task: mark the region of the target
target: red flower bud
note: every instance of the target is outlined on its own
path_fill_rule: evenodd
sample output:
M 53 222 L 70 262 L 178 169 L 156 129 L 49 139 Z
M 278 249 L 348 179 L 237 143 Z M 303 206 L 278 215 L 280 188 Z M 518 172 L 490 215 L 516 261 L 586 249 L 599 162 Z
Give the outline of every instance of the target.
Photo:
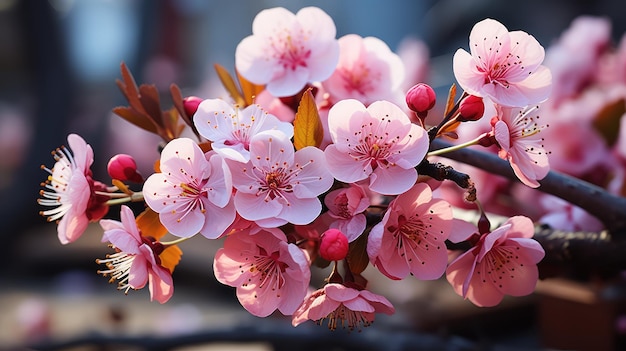
M 122 181 L 128 180 L 133 182 L 140 183 L 144 181 L 143 177 L 137 172 L 137 168 L 136 163 L 132 156 L 124 154 L 117 154 L 110 159 L 107 166 L 107 170 L 109 175 L 112 179 L 116 179 Z
M 321 241 L 319 250 L 321 257 L 329 261 L 336 261 L 341 260 L 345 258 L 348 252 L 349 246 L 348 240 L 345 234 L 343 234 L 340 230 L 330 228 L 321 235 Z
M 190 97 L 185 97 L 183 100 L 183 105 L 185 112 L 190 119 L 192 118 L 197 110 L 199 105 L 199 104 L 204 100 L 200 98 L 195 96 L 188 96 Z
M 416 112 L 419 117 L 422 118 L 426 117 L 427 112 L 435 106 L 436 100 L 436 95 L 433 89 L 428 85 L 423 83 L 419 83 L 408 90 L 406 94 L 406 101 L 407 105 L 412 111 Z
M 459 117 L 456 119 L 461 122 L 472 121 L 477 121 L 483 116 L 485 108 L 482 97 L 475 96 L 473 95 L 469 95 L 462 100 L 459 107 Z

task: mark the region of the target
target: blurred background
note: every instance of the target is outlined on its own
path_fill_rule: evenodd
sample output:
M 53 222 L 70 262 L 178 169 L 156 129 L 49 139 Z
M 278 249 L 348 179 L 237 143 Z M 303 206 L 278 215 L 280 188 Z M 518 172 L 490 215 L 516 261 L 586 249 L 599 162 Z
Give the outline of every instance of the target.
M 261 9 L 282 6 L 294 12 L 305 6 L 319 6 L 335 20 L 338 37 L 350 33 L 381 38 L 396 52 L 409 37 L 425 45 L 427 60 L 422 78 L 444 93 L 453 81 L 451 59 L 457 48 L 467 48 L 469 31 L 476 22 L 491 16 L 512 30 L 521 29 L 535 36 L 546 48 L 580 15 L 603 16 L 611 21 L 613 42 L 618 43 L 626 29 L 626 14 L 621 0 L 579 0 L 506 2 L 493 0 L 397 0 L 391 1 L 363 0 L 322 1 L 216 0 L 0 0 L 0 196 L 0 238 L 3 247 L 0 257 L 0 347 L 31 344 L 46 340 L 67 340 L 84 335 L 121 333 L 125 335 L 175 335 L 225 326 L 256 325 L 262 320 L 248 316 L 237 302 L 232 289 L 218 285 L 212 276 L 213 243 L 185 246 L 183 259 L 175 275 L 177 292 L 166 306 L 150 302 L 146 291 L 131 292 L 126 298 L 98 274 L 94 258 L 103 257 L 108 249 L 99 244 L 101 233 L 96 225 L 77 242 L 64 248 L 57 240 L 55 225 L 46 223 L 36 202 L 41 183 L 48 176 L 39 166 L 54 164 L 49 152 L 66 143 L 67 133 L 79 133 L 95 150 L 94 178 L 106 179 L 106 163 L 111 156 L 122 151 L 137 158 L 140 172 L 147 176 L 157 155 L 157 138 L 130 125 L 110 112 L 113 107 L 126 104 L 114 81 L 120 77 L 120 62 L 126 62 L 138 83 L 152 83 L 165 93 L 172 82 L 178 84 L 185 96 L 226 97 L 212 68 L 216 62 L 233 71 L 235 46 L 251 32 L 252 19 Z M 543 344 L 536 325 L 537 316 L 524 299 L 488 313 L 451 295 L 451 289 L 436 282 L 384 282 L 378 288 L 388 290 L 397 303 L 406 307 L 390 318 L 381 317 L 381 324 L 394 326 L 395 330 L 416 331 L 442 336 L 448 342 L 464 343 L 451 336 L 488 345 L 541 348 Z M 232 348 L 272 349 L 269 345 L 259 343 Z M 291 329 L 289 321 L 277 319 L 276 328 Z M 164 93 L 163 106 L 172 106 Z

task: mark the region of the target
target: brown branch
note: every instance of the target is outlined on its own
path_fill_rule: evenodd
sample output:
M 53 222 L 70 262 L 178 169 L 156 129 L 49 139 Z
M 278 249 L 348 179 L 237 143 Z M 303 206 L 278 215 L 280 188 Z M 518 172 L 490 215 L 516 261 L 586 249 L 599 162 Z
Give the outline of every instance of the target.
M 540 186 L 538 190 L 556 196 L 585 210 L 603 222 L 608 231 L 612 233 L 614 237 L 618 235 L 626 237 L 626 198 L 613 195 L 599 187 L 576 178 L 550 170 L 548 175 L 540 181 Z M 447 153 L 440 156 L 477 167 L 484 170 L 514 180 L 518 180 L 508 162 L 499 158 L 497 155 L 465 148 Z M 453 145 L 440 139 L 435 139 L 430 146 L 435 150 Z
M 605 278 L 614 276 L 626 269 L 626 240 L 615 240 L 607 230 L 599 233 L 589 232 L 568 232 L 557 230 L 545 225 L 536 226 L 534 238 L 541 244 L 547 254 L 539 265 L 542 278 L 558 275 L 572 276 L 576 278 L 586 278 L 593 275 Z M 621 232 L 622 237 L 625 232 Z

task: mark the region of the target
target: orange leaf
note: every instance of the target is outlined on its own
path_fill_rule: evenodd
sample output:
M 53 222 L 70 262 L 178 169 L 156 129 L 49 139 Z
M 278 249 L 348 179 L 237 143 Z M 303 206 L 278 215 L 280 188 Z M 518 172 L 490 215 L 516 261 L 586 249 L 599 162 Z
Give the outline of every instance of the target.
M 243 98 L 245 102 L 245 106 L 242 107 L 252 105 L 256 96 L 263 91 L 265 87 L 262 85 L 258 85 L 251 82 L 246 79 L 242 76 L 241 76 L 237 70 L 236 72 L 243 95 Z
M 136 219 L 137 226 L 140 230 L 142 235 L 148 237 L 152 237 L 156 239 L 159 239 L 164 236 L 168 232 L 166 228 L 162 225 L 159 219 L 159 215 L 150 208 L 146 208 L 146 210 L 139 215 Z
M 218 75 L 218 76 L 224 87 L 236 103 L 240 106 L 245 106 L 245 99 L 241 94 L 234 80 L 227 70 L 222 66 L 218 64 L 214 64 L 214 67 Z
M 297 151 L 308 146 L 320 147 L 323 137 L 323 129 L 316 104 L 310 88 L 307 89 L 303 95 L 297 110 L 294 121 L 294 145 Z
M 161 266 L 165 267 L 165 268 L 169 269 L 170 273 L 173 273 L 174 269 L 180 261 L 181 257 L 183 253 L 181 249 L 176 245 L 167 246 L 159 256 L 161 262 Z

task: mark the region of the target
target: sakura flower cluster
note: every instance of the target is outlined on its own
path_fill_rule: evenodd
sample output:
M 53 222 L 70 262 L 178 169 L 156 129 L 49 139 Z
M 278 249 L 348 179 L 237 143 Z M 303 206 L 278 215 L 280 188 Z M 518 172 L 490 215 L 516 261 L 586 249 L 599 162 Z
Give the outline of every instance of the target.
M 439 189 L 447 180 L 428 173 L 441 164 L 432 161 L 434 157 L 468 145 L 497 146 L 499 156 L 508 161 L 522 184 L 537 188 L 550 169 L 540 133 L 546 126 L 539 119 L 537 106 L 550 96 L 550 72 L 542 63 L 545 51 L 533 37 L 521 31 L 511 32 L 492 18 L 477 23 L 470 35 L 470 53 L 461 49 L 454 55 L 453 70 L 464 93 L 445 111 L 440 125 L 428 126 L 426 116 L 436 110 L 435 90 L 421 82 L 406 92 L 405 62 L 380 39 L 349 34 L 337 39 L 334 21 L 320 8 L 306 7 L 294 14 L 283 8 L 263 9 L 252 22 L 252 34 L 241 41 L 234 52 L 237 80 L 218 67 L 218 72 L 230 97 L 183 97 L 175 86 L 171 90 L 174 109 L 152 113 L 159 100 L 149 102 L 148 86 L 136 87 L 128 69 L 122 64 L 123 82 L 117 82 L 132 106 L 115 109 L 120 116 L 164 139 L 154 170 L 144 179 L 131 155 L 117 155 L 108 162 L 111 185 L 94 180 L 90 167 L 95 159 L 91 147 L 76 133 L 68 137 L 69 147 L 56 150 L 55 163 L 41 193 L 40 205 L 52 207 L 41 214 L 58 223 L 59 240 L 64 245 L 79 239 L 89 223 L 98 221 L 113 252 L 97 262 L 107 267 L 99 271 L 126 292 L 148 286 L 151 298 L 164 304 L 173 295 L 173 274 L 187 240 L 216 240 L 222 244 L 214 256 L 213 271 L 216 281 L 234 288 L 240 304 L 254 316 L 288 315 L 295 326 L 309 320 L 335 328 L 359 329 L 373 324 L 376 313 L 394 314 L 392 301 L 369 290 L 365 270 L 370 265 L 384 278 L 434 280 L 446 276 L 456 293 L 479 306 L 495 306 L 506 295 L 518 296 L 532 294 L 538 278 L 537 264 L 545 253 L 533 236 L 532 220 L 516 215 L 496 229 L 455 218 L 451 199 L 444 199 Z M 433 151 L 433 139 L 460 135 L 459 124 L 480 121 L 485 111 L 495 111 L 487 130 L 471 142 Z M 463 241 L 472 247 L 452 261 L 448 244 Z M 330 267 L 329 277 L 320 285 L 312 281 L 311 269 Z M 136 215 L 126 203 L 143 202 L 146 209 Z M 103 218 L 118 204 L 120 221 Z M 485 217 L 475 199 L 469 201 Z

